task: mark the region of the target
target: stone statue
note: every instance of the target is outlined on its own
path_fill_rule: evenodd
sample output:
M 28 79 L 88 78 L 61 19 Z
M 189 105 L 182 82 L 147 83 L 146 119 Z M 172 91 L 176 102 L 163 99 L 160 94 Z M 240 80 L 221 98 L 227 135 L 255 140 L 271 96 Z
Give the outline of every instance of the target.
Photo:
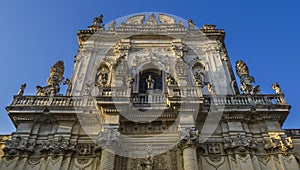
M 154 86 L 155 80 L 151 78 L 151 75 L 148 75 L 150 76 L 146 79 L 147 85 L 147 89 L 149 90 L 153 90 L 154 88 Z
M 207 86 L 208 90 L 211 95 L 215 95 L 215 91 L 212 85 L 213 84 L 208 84 Z
M 260 94 L 260 90 L 259 86 L 254 87 L 252 84 L 253 83 L 255 83 L 255 78 L 249 75 L 249 71 L 247 65 L 242 61 L 240 60 L 236 62 L 236 71 L 238 76 L 239 76 L 241 84 L 241 88 L 240 88 L 244 95 L 245 94 L 252 94 L 250 95 L 256 94 Z
M 196 72 L 194 76 L 195 80 L 195 86 L 203 86 L 202 77 L 200 73 Z
M 106 86 L 108 81 L 108 72 L 103 66 L 101 69 L 97 74 L 97 83 L 101 86 Z
M 167 85 L 167 86 L 171 86 L 175 84 L 175 81 L 173 77 L 169 74 L 168 74 L 166 79 Z
M 103 22 L 102 18 L 103 20 L 103 16 L 102 13 L 99 17 L 95 17 L 94 20 L 93 25 L 91 26 L 98 27 L 103 27 L 104 26 Z
M 275 92 L 277 94 L 282 94 L 281 88 L 280 87 L 278 83 L 276 82 L 274 82 L 272 86 L 272 88 Z
M 40 86 L 36 86 L 36 96 L 46 96 L 46 95 L 43 91 L 43 87 Z
M 17 95 L 19 96 L 23 96 L 25 88 L 26 88 L 26 83 L 25 83 L 23 84 L 22 84 L 19 90 Z
M 193 19 L 188 19 L 188 28 L 191 29 L 195 29 L 195 25 L 193 21 L 191 20 Z
M 64 72 L 64 65 L 63 61 L 57 61 L 50 69 L 50 75 L 48 79 L 47 80 L 47 86 L 43 87 L 42 86 L 38 86 L 36 87 L 37 91 L 36 95 L 39 96 L 52 96 L 59 95 L 60 88 L 60 84 L 61 84 L 64 78 L 63 76 Z
M 113 22 L 109 24 L 109 30 L 113 31 L 114 30 L 115 30 L 116 25 L 116 21 L 113 21 Z

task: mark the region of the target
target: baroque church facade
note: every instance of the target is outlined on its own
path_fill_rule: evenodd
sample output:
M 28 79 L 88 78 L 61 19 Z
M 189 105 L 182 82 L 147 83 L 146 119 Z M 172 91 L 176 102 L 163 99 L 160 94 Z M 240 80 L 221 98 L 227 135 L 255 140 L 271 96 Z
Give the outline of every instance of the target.
M 290 108 L 278 83 L 269 86 L 274 89 L 274 94 L 262 94 L 255 82 L 246 63 L 239 59 L 233 68 L 224 43 L 225 32 L 214 25 L 205 25 L 198 29 L 191 19 L 187 21 L 172 15 L 160 13 L 145 13 L 123 17 L 104 26 L 101 15 L 95 18 L 93 24 L 86 29 L 77 32 L 79 46 L 78 53 L 74 59 L 74 70 L 70 79 L 64 79 L 64 61 L 57 61 L 50 69 L 50 74 L 46 86 L 36 86 L 36 95 L 23 95 L 27 84 L 23 84 L 11 103 L 6 109 L 17 130 L 10 135 L 0 135 L 0 146 L 1 152 L 0 169 L 25 169 L 40 170 L 49 169 L 62 170 L 66 169 L 91 170 L 208 170 L 224 169 L 239 170 L 282 169 L 299 170 L 300 130 L 283 130 L 282 126 L 289 113 Z M 64 95 L 59 92 L 62 85 L 68 86 Z

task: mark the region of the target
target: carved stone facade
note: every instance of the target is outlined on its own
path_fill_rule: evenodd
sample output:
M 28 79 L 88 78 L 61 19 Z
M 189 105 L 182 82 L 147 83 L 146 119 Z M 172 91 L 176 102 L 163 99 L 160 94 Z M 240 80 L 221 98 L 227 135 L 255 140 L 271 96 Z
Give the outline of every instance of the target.
M 64 79 L 64 66 L 62 61 L 55 63 L 50 69 L 50 74 L 45 87 L 37 86 L 37 96 L 24 95 L 26 84 L 23 84 L 11 104 L 6 109 L 17 129 L 11 136 L 0 140 L 4 155 L 0 163 L 0 169 L 60 169 L 101 170 L 125 169 L 134 170 L 174 170 L 247 169 L 251 170 L 264 169 L 299 169 L 299 130 L 286 131 L 281 128 L 290 109 L 277 82 L 271 85 L 276 94 L 261 94 L 259 86 L 253 87 L 254 79 L 250 74 L 248 66 L 241 60 L 237 62 L 235 68 L 241 83 L 239 90 L 224 42 L 225 32 L 213 25 L 205 25 L 199 30 L 192 20 L 180 21 L 178 17 L 160 13 L 146 13 L 135 15 L 109 23 L 107 28 L 103 22 L 103 14 L 95 18 L 93 24 L 86 30 L 79 30 L 78 35 L 79 49 L 74 62 L 74 70 L 71 79 Z M 65 95 L 59 93 L 61 85 L 68 85 Z

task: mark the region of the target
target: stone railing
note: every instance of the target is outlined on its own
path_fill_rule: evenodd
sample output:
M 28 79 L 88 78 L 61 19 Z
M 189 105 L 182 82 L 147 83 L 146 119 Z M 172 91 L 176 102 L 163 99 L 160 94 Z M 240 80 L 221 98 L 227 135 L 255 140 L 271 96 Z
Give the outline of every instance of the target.
M 202 92 L 200 87 L 189 87 L 181 88 L 176 86 L 174 87 L 170 86 L 172 87 L 168 87 L 168 96 L 171 97 L 200 97 L 202 96 Z
M 213 96 L 204 96 L 204 103 L 206 106 L 215 105 L 273 105 L 277 104 L 282 105 L 287 105 L 287 104 L 283 96 L 284 95 L 230 95 L 222 96 L 217 95 Z
M 164 94 L 153 94 L 149 95 L 145 94 L 136 94 L 138 95 L 133 95 L 131 99 L 132 99 L 132 103 L 135 104 L 148 104 L 146 103 L 155 104 L 161 104 L 166 103 L 166 95 Z
M 105 100 L 102 98 L 95 98 L 87 96 L 34 96 L 15 96 L 11 106 L 92 106 L 96 100 Z M 226 106 L 233 105 L 245 106 L 252 105 L 288 105 L 282 95 L 273 94 L 275 95 L 230 95 L 222 96 L 218 95 L 212 96 L 204 96 L 204 106 L 217 105 L 222 105 Z M 169 100 L 172 100 L 178 96 L 173 96 L 171 97 L 163 93 L 143 94 L 134 94 L 131 96 L 129 96 L 127 91 L 126 90 L 114 91 L 116 90 L 111 91 L 110 95 L 106 95 L 103 97 L 129 98 L 123 101 L 130 101 L 135 104 L 139 104 L 150 103 L 154 104 L 165 103 Z M 183 91 L 187 97 L 196 97 L 194 89 L 191 92 Z M 177 97 L 185 97 L 180 95 Z
M 99 91 L 98 96 L 110 97 L 114 96 L 121 97 L 126 97 L 127 95 L 127 98 L 130 94 L 131 90 L 130 88 L 99 88 Z
M 93 104 L 93 99 L 86 98 L 82 97 L 78 97 L 62 96 L 14 96 L 14 99 L 11 105 L 12 106 L 92 106 Z

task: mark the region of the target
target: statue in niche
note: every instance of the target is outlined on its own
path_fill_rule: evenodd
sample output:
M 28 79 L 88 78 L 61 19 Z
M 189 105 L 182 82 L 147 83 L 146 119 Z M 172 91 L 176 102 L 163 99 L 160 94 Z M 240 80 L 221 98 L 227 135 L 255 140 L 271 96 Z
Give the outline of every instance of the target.
M 108 78 L 108 70 L 104 67 L 103 66 L 97 74 L 97 83 L 101 86 L 107 86 Z
M 155 81 L 153 78 L 152 80 L 151 73 L 146 80 L 147 84 L 147 90 L 153 90 L 154 89 L 154 85 Z
M 202 74 L 201 74 L 198 72 L 196 72 L 194 76 L 195 80 L 195 86 L 201 86 L 199 87 L 203 86 L 202 76 L 203 78 Z
M 19 96 L 23 96 L 25 88 L 26 88 L 26 83 L 22 84 L 17 94 Z
M 272 86 L 272 88 L 275 92 L 277 94 L 282 94 L 281 88 L 280 87 L 278 83 L 276 82 L 274 82 Z

